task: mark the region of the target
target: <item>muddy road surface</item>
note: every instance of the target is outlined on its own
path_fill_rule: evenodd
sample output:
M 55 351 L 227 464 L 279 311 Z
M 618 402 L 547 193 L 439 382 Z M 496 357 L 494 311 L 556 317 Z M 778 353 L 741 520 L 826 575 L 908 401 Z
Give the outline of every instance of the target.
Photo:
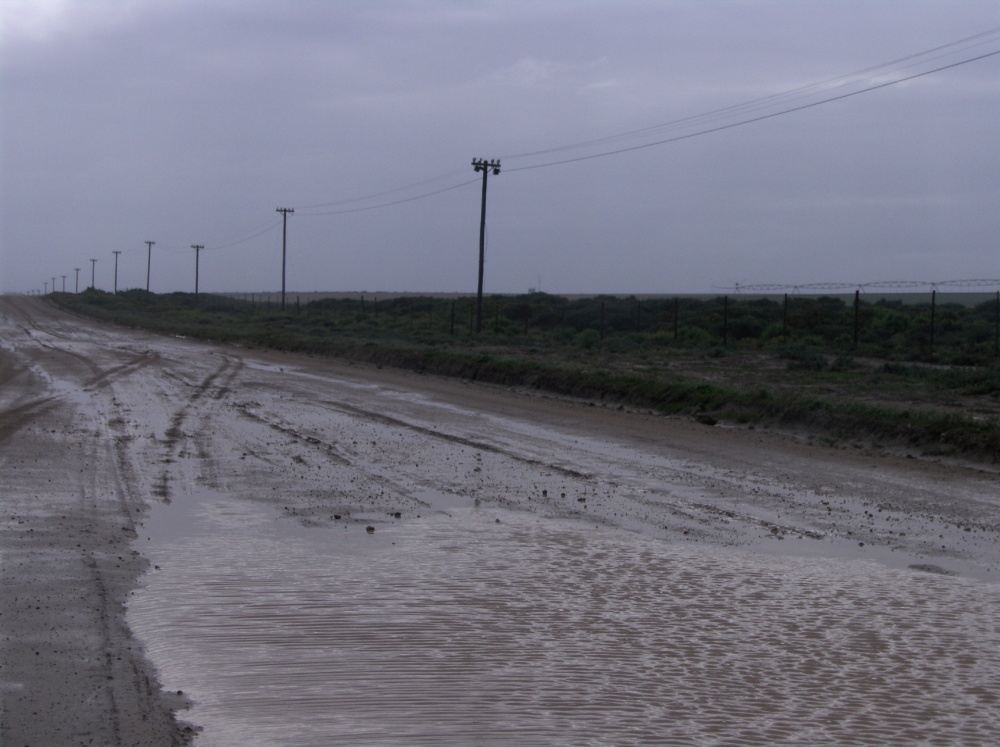
M 810 744 L 995 744 L 1000 730 L 1000 482 L 995 468 L 934 462 L 881 451 L 829 449 L 777 434 L 722 427 L 459 381 L 142 334 L 70 316 L 39 298 L 0 298 L 0 743 L 14 745 L 197 745 Z

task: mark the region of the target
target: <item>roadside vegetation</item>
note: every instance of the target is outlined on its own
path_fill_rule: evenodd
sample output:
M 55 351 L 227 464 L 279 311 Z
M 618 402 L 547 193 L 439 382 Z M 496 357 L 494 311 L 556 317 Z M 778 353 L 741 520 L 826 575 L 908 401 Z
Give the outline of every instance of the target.
M 301 305 L 294 297 L 286 307 L 233 297 L 174 293 L 157 295 L 136 290 L 113 294 L 92 290 L 77 294 L 52 294 L 57 303 L 81 314 L 151 331 L 233 344 L 325 356 L 532 389 L 609 404 L 691 416 L 702 422 L 795 430 L 822 444 L 843 448 L 900 450 L 913 455 L 961 457 L 1000 464 L 1000 307 L 993 297 L 976 304 L 911 304 L 830 297 L 758 298 L 625 298 L 605 296 L 572 299 L 540 293 L 485 298 L 481 333 L 475 332 L 475 299 L 420 296 L 325 299 Z

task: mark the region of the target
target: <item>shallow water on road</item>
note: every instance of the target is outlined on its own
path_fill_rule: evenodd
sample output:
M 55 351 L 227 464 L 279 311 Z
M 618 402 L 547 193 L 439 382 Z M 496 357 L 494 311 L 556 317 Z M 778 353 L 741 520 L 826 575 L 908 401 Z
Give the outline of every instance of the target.
M 154 508 L 138 548 L 157 565 L 129 606 L 129 624 L 143 640 L 167 690 L 183 690 L 195 703 L 182 717 L 204 728 L 196 745 L 381 745 L 956 744 L 993 744 L 1000 733 L 1000 585 L 889 568 L 865 561 L 772 557 L 705 546 L 680 546 L 595 524 L 444 503 L 417 519 L 381 525 L 370 535 L 362 522 L 306 529 L 260 504 L 209 493 Z

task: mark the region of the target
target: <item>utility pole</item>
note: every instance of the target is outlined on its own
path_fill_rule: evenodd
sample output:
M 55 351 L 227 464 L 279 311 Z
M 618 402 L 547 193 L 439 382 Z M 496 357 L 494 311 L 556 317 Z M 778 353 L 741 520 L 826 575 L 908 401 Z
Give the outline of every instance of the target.
M 287 227 L 287 217 L 289 213 L 294 213 L 294 208 L 277 208 L 276 211 L 282 213 L 283 217 L 282 252 L 282 281 L 281 304 L 281 309 L 285 310 L 286 267 L 286 249 Z
M 95 289 L 94 273 L 97 259 L 90 259 L 92 266 L 92 278 L 91 289 Z
M 80 268 L 74 268 L 75 272 L 75 276 L 76 280 L 75 285 L 75 293 L 78 294 L 79 292 L 79 276 Z
M 156 243 L 153 241 L 144 241 L 147 245 L 148 252 L 147 261 L 147 275 L 146 292 L 148 296 L 150 289 L 150 278 L 151 256 L 151 247 Z
M 48 293 L 48 281 L 43 281 L 44 288 L 44 292 L 43 295 L 47 295 Z
M 482 301 L 485 251 L 486 200 L 487 190 L 487 178 L 490 171 L 495 175 L 500 174 L 500 160 L 495 160 L 488 162 L 482 159 L 473 159 L 472 164 L 474 172 L 483 172 L 481 217 L 479 251 L 479 266 L 477 299 L 476 332 L 481 332 L 482 326 Z
M 51 287 L 52 293 L 55 293 L 56 280 L 55 276 L 51 277 L 52 281 Z
M 117 295 L 117 287 L 118 265 L 118 256 L 122 252 L 119 250 L 113 250 L 113 254 L 115 255 L 115 260 L 114 283 L 114 294 Z
M 62 292 L 65 293 L 65 287 L 66 275 L 61 275 L 62 281 Z
M 204 245 L 191 245 L 191 248 L 195 249 L 196 255 L 196 265 L 195 288 L 195 304 L 197 305 L 198 300 L 199 284 L 199 256 L 200 250 L 204 248 Z

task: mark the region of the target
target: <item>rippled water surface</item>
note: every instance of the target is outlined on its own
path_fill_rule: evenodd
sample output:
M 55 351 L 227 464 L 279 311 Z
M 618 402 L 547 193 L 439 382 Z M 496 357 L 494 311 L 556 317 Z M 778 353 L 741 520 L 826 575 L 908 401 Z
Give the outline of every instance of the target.
M 129 622 L 148 648 L 167 690 L 184 690 L 196 703 L 183 717 L 204 728 L 196 745 L 366 745 L 995 744 L 1000 734 L 1000 586 L 885 567 L 864 561 L 776 558 L 689 545 L 679 546 L 603 527 L 489 509 L 455 507 L 367 534 L 360 524 L 306 530 L 258 505 L 207 494 L 196 507 L 161 506 L 146 528 L 151 540 L 140 549 L 160 566 L 130 606 Z

